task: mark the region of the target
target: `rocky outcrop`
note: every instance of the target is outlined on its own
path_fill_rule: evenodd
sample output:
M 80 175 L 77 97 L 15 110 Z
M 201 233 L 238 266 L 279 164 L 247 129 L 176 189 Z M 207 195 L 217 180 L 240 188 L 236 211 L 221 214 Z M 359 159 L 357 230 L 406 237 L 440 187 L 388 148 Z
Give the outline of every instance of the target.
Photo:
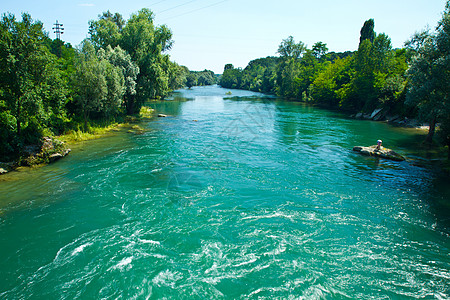
M 66 156 L 70 153 L 71 149 L 67 148 L 65 143 L 55 139 L 51 137 L 43 137 L 41 141 L 43 143 L 39 148 L 39 145 L 30 145 L 25 147 L 21 152 L 22 157 L 18 160 L 13 162 L 5 163 L 0 163 L 0 175 L 8 172 L 15 169 L 20 166 L 32 166 L 46 164 L 54 162 Z
M 362 146 L 355 146 L 352 150 L 367 156 L 372 156 L 379 157 L 396 161 L 404 161 L 405 159 L 404 157 L 392 150 L 382 147 L 378 150 L 376 145 L 373 146 L 366 147 Z
M 37 153 L 27 153 L 27 157 L 21 161 L 21 165 L 30 166 L 41 164 L 51 163 L 56 161 L 70 153 L 71 150 L 66 147 L 65 143 L 55 139 L 51 137 L 42 137 L 42 144 Z
M 377 121 L 386 121 L 391 124 L 397 126 L 413 128 L 427 129 L 429 125 L 425 124 L 421 124 L 418 120 L 414 119 L 410 119 L 406 117 L 401 117 L 398 115 L 390 115 L 388 110 L 381 108 L 377 108 L 371 113 L 366 113 L 360 112 L 356 114 L 349 116 L 358 119 L 363 119 Z

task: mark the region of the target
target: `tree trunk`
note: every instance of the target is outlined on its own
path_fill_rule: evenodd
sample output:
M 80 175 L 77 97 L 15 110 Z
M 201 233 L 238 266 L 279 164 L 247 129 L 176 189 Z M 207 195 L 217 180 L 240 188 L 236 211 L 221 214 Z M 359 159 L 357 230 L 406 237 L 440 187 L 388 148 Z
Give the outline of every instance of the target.
M 435 132 L 436 122 L 436 116 L 433 116 L 432 120 L 431 121 L 429 126 L 429 130 L 426 138 L 424 142 L 426 144 L 430 145 L 432 144 L 432 140 Z

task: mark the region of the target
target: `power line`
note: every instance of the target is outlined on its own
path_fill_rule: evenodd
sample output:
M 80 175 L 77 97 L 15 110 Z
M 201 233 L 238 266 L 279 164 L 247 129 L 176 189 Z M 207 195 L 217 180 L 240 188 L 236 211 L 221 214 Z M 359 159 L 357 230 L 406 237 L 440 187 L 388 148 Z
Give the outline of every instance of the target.
M 196 0 L 191 0 L 193 1 L 189 1 L 173 7 L 160 11 L 159 13 L 161 13 L 172 10 L 173 9 L 186 5 L 193 2 L 198 1 Z
M 165 0 L 160 0 L 162 1 L 158 1 L 154 3 L 148 5 L 150 6 L 148 7 L 159 4 L 160 3 L 167 1 Z
M 224 1 L 219 1 L 219 2 L 196 9 L 186 12 L 181 14 L 166 18 L 162 21 L 164 21 L 175 18 L 186 15 L 187 14 L 193 13 L 201 10 L 215 6 L 228 1 L 229 0 L 222 0 Z M 193 2 L 192 0 L 191 2 Z

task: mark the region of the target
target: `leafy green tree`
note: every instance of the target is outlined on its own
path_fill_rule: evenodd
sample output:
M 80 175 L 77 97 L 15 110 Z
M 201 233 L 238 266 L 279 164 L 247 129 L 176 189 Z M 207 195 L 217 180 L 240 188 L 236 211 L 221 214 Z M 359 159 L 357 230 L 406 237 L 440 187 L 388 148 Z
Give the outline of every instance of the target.
M 352 70 L 351 67 L 351 56 L 343 59 L 337 59 L 333 62 L 326 62 L 322 71 L 318 73 L 313 82 L 310 86 L 309 89 L 310 96 L 314 102 L 324 104 L 324 105 L 336 108 L 340 106 L 342 101 L 342 97 L 346 88 L 350 84 Z
M 193 72 L 197 77 L 197 85 L 199 86 L 203 86 L 212 85 L 216 83 L 216 79 L 213 71 L 208 70 L 204 69 L 206 70 L 199 72 Z
M 181 66 L 174 62 L 171 62 L 171 66 L 169 70 L 169 87 L 172 91 L 173 90 L 179 89 L 185 87 L 187 83 L 187 77 L 189 73 L 189 69 L 185 66 Z
M 124 99 L 124 105 L 127 111 L 129 111 L 130 103 L 132 103 L 136 94 L 136 84 L 137 77 L 139 73 L 139 68 L 132 60 L 130 55 L 124 50 L 120 46 L 116 46 L 114 49 L 108 45 L 104 54 L 104 58 L 108 60 L 111 64 L 121 70 L 122 76 L 118 76 L 118 80 L 121 80 L 123 77 L 125 90 L 123 95 Z M 113 94 L 117 94 L 115 91 Z
M 92 44 L 85 40 L 82 44 L 82 48 L 75 66 L 75 73 L 73 79 L 75 98 L 76 103 L 81 113 L 84 123 L 84 130 L 88 132 L 88 122 L 90 114 L 101 110 L 102 103 L 107 96 L 108 92 L 106 79 L 104 75 L 104 70 L 99 62 L 94 48 Z
M 99 19 L 97 21 L 89 20 L 89 33 L 91 42 L 97 47 L 106 49 L 108 45 L 114 48 L 118 45 L 121 39 L 121 33 L 124 23 L 125 23 L 121 15 L 117 13 L 114 16 L 109 10 L 101 15 L 99 15 Z
M 293 37 L 291 36 L 290 36 L 286 39 L 282 40 L 282 41 L 279 46 L 278 49 L 277 53 L 283 58 L 288 58 L 299 59 L 305 51 L 306 47 L 303 42 L 299 41 L 301 42 L 296 43 Z
M 127 90 L 132 93 L 135 86 L 132 76 L 128 77 L 128 81 L 126 83 L 125 76 L 131 74 L 126 72 L 134 68 L 132 75 L 137 76 L 136 65 L 132 65 L 131 61 L 124 51 L 118 46 L 113 50 L 109 45 L 106 51 L 104 49 L 100 49 L 97 54 L 99 63 L 103 68 L 103 74 L 105 78 L 107 86 L 107 94 L 102 104 L 102 112 L 107 119 L 109 119 L 118 114 L 122 105 L 124 95 Z M 122 66 L 124 65 L 130 67 L 128 70 Z
M 318 42 L 314 44 L 311 50 L 312 50 L 312 54 L 319 60 L 320 60 L 324 57 L 325 57 L 328 51 L 328 48 L 326 44 L 322 42 Z
M 65 106 L 69 92 L 67 81 L 68 68 L 63 58 L 58 58 L 50 52 L 49 45 L 52 44 L 43 30 L 42 23 L 32 20 L 30 15 L 24 13 L 20 22 L 11 14 L 3 15 L 0 24 L 0 138 L 2 142 L 0 148 L 0 155 L 10 158 L 19 154 L 24 145 L 33 144 L 38 144 L 40 139 L 46 130 L 60 132 L 62 128 L 60 120 L 66 119 Z
M 354 75 L 353 73 L 351 84 L 341 91 L 342 103 L 343 108 L 354 111 L 370 111 L 382 104 L 383 100 L 380 99 L 383 86 L 385 81 L 389 76 L 393 76 L 391 68 L 395 63 L 394 54 L 390 39 L 387 35 L 383 34 L 376 35 L 373 29 L 374 21 L 371 19 L 364 23 L 361 33 L 360 43 L 357 51 L 354 55 L 353 63 L 354 67 Z
M 17 21 L 13 15 L 4 15 L 1 21 L 0 26 L 1 34 L 0 39 L 0 88 L 2 91 L 2 98 L 5 99 L 4 107 L 15 120 L 16 124 L 15 129 L 18 135 L 21 136 L 22 125 L 27 123 L 28 118 L 40 115 L 43 109 L 42 89 L 42 85 L 45 81 L 45 71 L 52 59 L 47 48 L 42 44 L 45 37 L 42 23 L 38 21 L 34 22 L 29 14 L 24 13 L 22 16 L 22 21 Z
M 229 70 L 235 69 L 234 68 L 233 64 L 226 64 L 224 68 L 224 71 Z
M 197 76 L 195 74 L 191 73 L 190 72 L 187 76 L 186 81 L 186 86 L 190 89 L 192 87 L 197 85 Z
M 418 107 L 419 117 L 423 120 L 427 120 L 430 125 L 429 134 L 427 135 L 426 142 L 431 144 L 435 131 L 436 122 L 441 122 L 441 136 L 445 143 L 450 146 L 450 71 L 450 3 L 448 0 L 446 6 L 443 16 L 436 29 L 436 33 L 424 32 L 415 35 L 408 44 L 415 52 L 411 65 L 407 73 L 410 84 L 408 88 L 407 103 Z
M 75 70 L 75 75 L 73 79 L 73 83 L 75 91 L 75 100 L 81 113 L 84 123 L 84 130 L 88 132 L 88 121 L 94 114 L 99 114 L 109 118 L 118 113 L 122 103 L 123 96 L 126 90 L 123 69 L 110 63 L 105 50 L 101 49 L 97 53 L 93 45 L 86 39 L 82 44 Z
M 359 44 L 361 45 L 363 41 L 368 40 L 369 40 L 372 44 L 376 36 L 376 34 L 374 30 L 375 25 L 374 23 L 374 19 L 370 19 L 364 22 L 363 27 L 362 26 L 360 33 L 360 42 Z
M 300 65 L 299 60 L 303 54 L 307 50 L 303 42 L 296 43 L 293 37 L 290 36 L 286 39 L 282 40 L 278 48 L 277 52 L 281 57 L 281 62 L 278 64 L 276 73 L 277 75 L 277 85 L 276 90 L 278 95 L 289 98 L 299 98 L 299 90 L 296 79 L 300 73 L 299 70 Z
M 132 59 L 138 66 L 140 71 L 137 78 L 137 93 L 132 102 L 129 102 L 128 113 L 131 114 L 137 112 L 146 99 L 164 97 L 170 92 L 169 85 L 170 76 L 169 71 L 171 67 L 169 56 L 162 53 L 171 49 L 172 43 L 172 34 L 166 26 L 155 27 L 153 23 L 154 17 L 153 13 L 148 9 L 142 9 L 137 13 L 132 15 L 126 24 L 122 31 L 122 37 L 120 43 L 121 47 L 129 53 Z
M 125 24 L 125 22 L 121 14 L 117 13 L 113 14 L 108 10 L 109 11 L 105 12 L 101 15 L 99 15 L 99 19 L 102 20 L 108 20 L 114 22 L 121 31 L 122 29 Z
M 237 89 L 241 87 L 242 85 L 242 80 L 243 74 L 242 69 L 238 68 L 234 68 L 232 64 L 227 64 L 225 67 L 224 71 L 219 82 L 220 86 L 227 88 Z

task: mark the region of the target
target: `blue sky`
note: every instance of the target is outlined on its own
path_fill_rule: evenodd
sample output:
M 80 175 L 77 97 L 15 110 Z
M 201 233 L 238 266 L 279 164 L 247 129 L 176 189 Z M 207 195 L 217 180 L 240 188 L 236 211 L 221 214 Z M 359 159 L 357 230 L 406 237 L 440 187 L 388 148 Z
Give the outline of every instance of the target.
M 97 18 L 103 11 L 120 12 L 126 20 L 133 13 L 144 7 L 150 8 L 156 15 L 155 23 L 167 25 L 173 31 L 174 46 L 170 53 L 172 60 L 193 70 L 209 69 L 221 74 L 225 64 L 231 63 L 236 67 L 245 67 L 249 61 L 258 58 L 275 55 L 281 41 L 291 35 L 298 41 L 302 41 L 310 48 L 317 40 L 326 43 L 330 51 L 356 50 L 359 42 L 359 32 L 365 20 L 374 18 L 376 33 L 386 33 L 391 39 L 394 47 L 401 47 L 413 33 L 426 27 L 434 28 L 440 18 L 445 6 L 446 0 L 332 0 L 298 1 L 278 0 L 157 0 L 143 1 L 90 0 L 70 1 L 2 0 L 1 13 L 12 12 L 19 18 L 22 12 L 29 12 L 34 19 L 42 21 L 51 38 L 55 38 L 52 28 L 56 20 L 64 24 L 65 31 L 61 38 L 75 46 L 88 36 L 88 21 Z

